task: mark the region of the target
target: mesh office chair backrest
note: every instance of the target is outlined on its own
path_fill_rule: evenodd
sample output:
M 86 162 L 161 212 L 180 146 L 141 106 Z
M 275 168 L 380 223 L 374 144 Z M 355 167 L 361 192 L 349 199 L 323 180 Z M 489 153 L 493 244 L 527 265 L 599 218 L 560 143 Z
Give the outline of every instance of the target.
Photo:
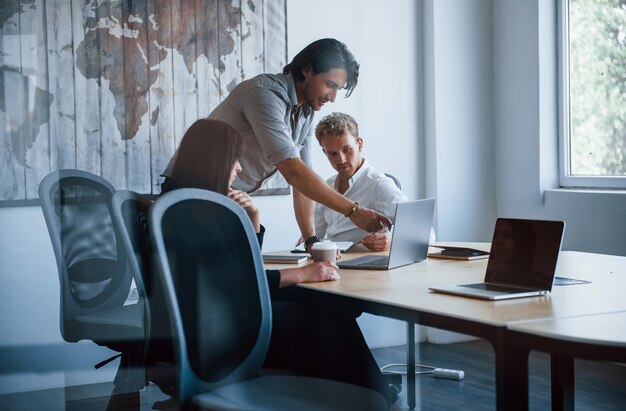
M 59 274 L 61 297 L 61 329 L 64 340 L 73 342 L 86 338 L 79 323 L 72 322 L 78 316 L 122 306 L 128 295 L 132 279 L 123 247 L 117 240 L 117 235 L 111 219 L 111 197 L 115 191 L 112 185 L 102 178 L 93 174 L 78 170 L 60 170 L 50 174 L 43 179 L 39 187 L 39 193 L 42 209 L 51 239 Z
M 140 301 L 145 304 L 144 311 L 144 328 L 147 345 L 151 331 L 151 313 L 149 301 L 152 273 L 152 247 L 149 236 L 148 227 L 148 211 L 152 203 L 147 197 L 128 190 L 121 190 L 114 193 L 111 200 L 113 221 L 119 235 L 120 243 L 124 246 L 128 261 L 129 267 L 133 276 Z
M 112 197 L 113 220 L 119 232 L 121 241 L 125 248 L 141 301 L 146 301 L 144 312 L 147 349 L 151 360 L 165 362 L 173 362 L 173 348 L 171 344 L 171 334 L 169 318 L 160 281 L 156 278 L 157 272 L 154 256 L 154 249 L 150 238 L 148 222 L 148 215 L 152 202 L 146 196 L 127 190 L 119 190 Z
M 157 277 L 157 271 L 152 243 L 149 232 L 148 215 L 152 202 L 147 196 L 126 190 L 119 190 L 112 197 L 113 220 L 120 235 L 120 240 L 125 248 L 141 301 L 144 305 L 145 343 L 143 348 L 141 361 L 149 370 L 149 380 L 154 383 L 165 393 L 174 396 L 176 383 L 174 361 L 174 352 L 169 317 L 161 284 Z
M 163 281 L 167 304 L 173 324 L 179 374 L 179 399 L 184 403 L 191 395 L 257 376 L 267 351 L 271 330 L 271 311 L 268 287 L 257 239 L 249 219 L 241 207 L 225 196 L 204 190 L 194 189 L 180 189 L 165 194 L 156 201 L 150 212 L 150 229 L 158 257 L 159 278 Z

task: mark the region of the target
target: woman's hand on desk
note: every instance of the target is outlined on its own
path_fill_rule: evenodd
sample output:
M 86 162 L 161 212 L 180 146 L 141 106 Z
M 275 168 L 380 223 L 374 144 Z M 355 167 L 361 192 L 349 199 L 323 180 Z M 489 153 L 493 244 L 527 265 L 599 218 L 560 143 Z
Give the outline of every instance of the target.
M 333 281 L 339 279 L 338 268 L 334 263 L 325 261 L 321 262 L 317 262 L 303 267 L 282 269 L 280 270 L 280 283 L 279 287 L 284 287 L 300 283 L 312 282 Z
M 375 233 L 368 234 L 362 239 L 361 243 L 371 251 L 385 251 L 389 250 L 391 242 L 391 234 L 386 228 L 384 231 Z

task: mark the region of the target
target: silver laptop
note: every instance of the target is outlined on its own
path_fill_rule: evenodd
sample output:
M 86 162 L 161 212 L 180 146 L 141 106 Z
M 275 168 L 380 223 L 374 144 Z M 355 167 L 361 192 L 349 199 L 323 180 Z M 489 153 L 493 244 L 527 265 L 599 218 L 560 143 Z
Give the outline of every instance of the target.
M 565 225 L 563 221 L 528 220 L 499 218 L 496 223 L 487 267 L 484 282 L 451 286 L 429 287 L 434 291 L 491 300 L 507 299 L 548 294 L 552 288 Z
M 364 269 L 374 269 L 387 270 L 414 263 L 424 260 L 427 255 L 434 210 L 435 199 L 425 199 L 396 204 L 395 224 L 393 230 L 389 256 L 365 256 L 336 263 L 341 268 Z

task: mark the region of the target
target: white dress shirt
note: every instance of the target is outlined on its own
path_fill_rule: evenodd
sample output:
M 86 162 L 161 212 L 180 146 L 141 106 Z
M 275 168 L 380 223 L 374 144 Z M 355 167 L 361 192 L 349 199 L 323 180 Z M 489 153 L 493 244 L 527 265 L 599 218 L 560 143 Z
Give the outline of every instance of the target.
M 354 202 L 358 202 L 360 207 L 370 208 L 390 218 L 394 222 L 396 203 L 409 201 L 407 196 L 401 192 L 392 179 L 388 177 L 382 172 L 372 167 L 365 161 L 349 181 L 349 186 L 343 195 Z M 316 235 L 334 241 L 347 241 L 358 243 L 368 232 L 354 225 L 349 218 L 317 202 L 314 212 Z M 325 181 L 337 191 L 337 174 Z

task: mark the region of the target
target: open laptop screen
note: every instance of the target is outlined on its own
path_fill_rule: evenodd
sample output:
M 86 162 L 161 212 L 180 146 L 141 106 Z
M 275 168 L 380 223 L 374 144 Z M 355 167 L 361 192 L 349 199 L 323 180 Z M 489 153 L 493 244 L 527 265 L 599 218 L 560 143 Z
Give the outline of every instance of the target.
M 543 290 L 551 290 L 562 239 L 564 223 L 559 221 L 523 220 L 503 218 L 499 218 L 496 223 L 485 280 L 485 282 L 491 283 L 512 285 L 527 288 Z

